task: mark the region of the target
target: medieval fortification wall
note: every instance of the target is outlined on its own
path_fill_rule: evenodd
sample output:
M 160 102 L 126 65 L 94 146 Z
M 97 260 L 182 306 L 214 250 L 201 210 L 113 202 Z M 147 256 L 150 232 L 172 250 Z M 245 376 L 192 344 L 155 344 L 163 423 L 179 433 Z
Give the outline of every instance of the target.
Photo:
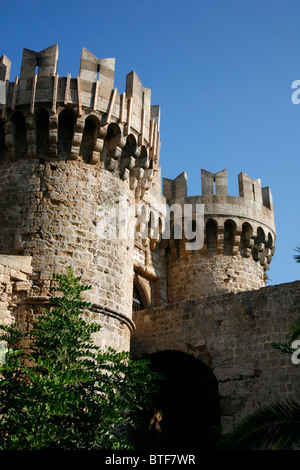
M 138 357 L 164 351 L 180 351 L 197 359 L 212 371 L 217 379 L 220 402 L 221 422 L 224 430 L 229 428 L 241 418 L 260 406 L 293 396 L 296 400 L 300 398 L 299 387 L 299 366 L 292 363 L 290 355 L 281 353 L 270 346 L 272 342 L 283 343 L 291 322 L 300 316 L 300 281 L 296 282 L 262 288 L 255 291 L 222 294 L 194 300 L 180 302 L 164 307 L 135 312 L 133 318 L 137 329 L 132 340 L 132 352 Z
M 154 181 L 158 169 L 159 147 L 159 107 L 150 105 L 151 91 L 142 86 L 135 72 L 128 74 L 126 81 L 126 91 L 120 95 L 114 87 L 114 59 L 99 60 L 83 47 L 79 75 L 75 78 L 59 78 L 57 71 L 58 49 L 56 45 L 39 53 L 24 49 L 20 76 L 12 83 L 8 82 L 10 62 L 5 55 L 0 59 L 3 85 L 5 83 L 5 100 L 1 107 L 0 132 L 0 254 L 31 256 L 34 275 L 33 292 L 37 299 L 48 295 L 53 272 L 63 272 L 67 265 L 71 265 L 77 275 L 82 275 L 84 281 L 94 284 L 90 299 L 93 305 L 93 317 L 107 325 L 107 332 L 100 340 L 119 349 L 129 349 L 130 336 L 134 328 L 132 321 L 132 303 L 134 248 L 134 236 L 120 238 L 118 233 L 109 234 L 113 221 L 117 231 L 125 225 L 129 234 L 133 233 L 135 218 L 135 201 L 140 200 Z
M 201 196 L 187 196 L 187 178 L 185 172 L 173 180 L 164 178 L 162 183 L 159 164 L 160 146 L 160 107 L 151 103 L 151 90 L 143 86 L 134 70 L 126 76 L 125 92 L 119 94 L 114 86 L 115 59 L 99 59 L 83 47 L 78 77 L 60 77 L 57 72 L 58 49 L 56 45 L 39 52 L 24 49 L 20 76 L 9 82 L 10 60 L 5 56 L 0 57 L 0 83 L 2 100 L 0 113 L 0 322 L 9 323 L 21 316 L 31 316 L 38 307 L 47 305 L 53 272 L 61 273 L 69 266 L 94 288 L 89 293 L 92 304 L 91 317 L 104 326 L 97 340 L 100 345 L 108 345 L 120 350 L 131 350 L 138 356 L 166 351 L 176 351 L 196 359 L 215 375 L 220 396 L 222 424 L 227 427 L 246 412 L 277 397 L 297 393 L 297 372 L 286 358 L 270 348 L 271 341 L 282 341 L 290 323 L 299 315 L 299 283 L 265 287 L 268 267 L 274 254 L 276 237 L 272 195 L 269 188 L 242 172 L 238 176 L 239 196 L 228 196 L 226 169 L 213 174 L 205 170 L 201 172 Z M 193 237 L 188 237 L 184 229 L 186 205 L 192 209 L 188 222 L 193 234 L 202 233 L 204 242 L 192 249 Z M 203 218 L 198 218 L 198 207 L 203 209 Z M 179 211 L 175 217 L 172 207 Z

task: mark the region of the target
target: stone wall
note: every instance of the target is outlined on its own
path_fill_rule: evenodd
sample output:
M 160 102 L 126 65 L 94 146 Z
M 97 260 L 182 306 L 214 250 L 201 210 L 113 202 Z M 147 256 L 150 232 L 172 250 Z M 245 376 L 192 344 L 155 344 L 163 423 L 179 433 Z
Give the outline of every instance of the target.
M 30 257 L 0 255 L 0 323 L 2 324 L 9 325 L 13 323 L 17 314 L 22 315 L 27 307 L 26 300 L 30 292 L 32 285 L 32 281 L 31 276 L 32 272 L 31 259 Z
M 251 258 L 243 258 L 239 253 L 234 256 L 223 256 L 225 255 L 206 256 L 199 251 L 195 251 L 187 255 L 172 260 L 168 267 L 168 283 L 169 303 L 174 303 L 186 300 L 192 300 L 204 296 L 210 296 L 228 292 L 238 292 L 246 290 L 254 290 L 265 286 L 265 268 Z
M 137 327 L 132 339 L 132 351 L 134 355 L 139 356 L 165 350 L 178 350 L 193 356 L 210 367 L 218 381 L 221 408 L 222 424 L 225 430 L 246 413 L 260 406 L 292 395 L 299 399 L 300 395 L 299 389 L 300 367 L 292 364 L 291 356 L 275 350 L 271 347 L 271 342 L 285 342 L 285 336 L 292 321 L 300 315 L 300 281 L 262 288 L 256 291 L 226 294 L 173 304 L 166 307 L 135 312 L 133 319 Z
M 94 308 L 90 312 L 90 318 L 95 322 L 101 325 L 102 328 L 99 333 L 95 334 L 93 338 L 96 344 L 104 349 L 109 346 L 117 351 L 129 351 L 131 336 L 135 329 L 134 323 L 125 317 L 109 310 L 99 309 Z
M 35 312 L 42 308 L 46 308 L 49 304 L 49 297 L 32 295 L 34 291 L 32 262 L 32 258 L 28 256 L 0 255 L 0 324 L 11 325 L 16 319 L 22 322 L 25 329 L 30 328 L 29 324 L 33 319 Z M 94 306 L 89 313 L 91 320 L 103 326 L 101 332 L 94 337 L 95 343 L 102 347 L 109 346 L 117 350 L 124 351 L 128 350 L 131 336 L 134 330 L 134 323 L 124 316 L 108 309 L 101 309 Z
M 275 252 L 275 241 L 276 237 L 271 188 L 261 188 L 261 180 L 254 180 L 244 173 L 239 173 L 239 197 L 228 195 L 226 169 L 214 174 L 202 169 L 201 176 L 202 196 L 187 196 L 187 180 L 185 172 L 173 180 L 163 179 L 163 190 L 170 206 L 172 231 L 168 254 L 168 299 L 170 303 L 229 292 L 257 289 L 265 286 L 265 273 Z M 191 235 L 186 232 L 185 223 L 192 229 L 196 243 L 189 247 L 187 243 Z
M 140 292 L 141 297 L 146 293 L 150 300 L 144 304 L 147 307 L 159 307 L 168 303 L 167 290 L 167 264 L 165 255 L 165 251 L 162 247 L 161 241 L 163 226 L 165 222 L 166 203 L 166 199 L 161 193 L 161 183 L 160 170 L 156 176 L 155 186 L 150 187 L 143 197 L 142 204 L 146 210 L 144 225 L 148 233 L 147 238 L 139 239 L 135 240 L 135 248 L 137 255 L 141 254 L 141 256 L 135 256 L 134 268 L 135 272 L 136 286 Z
M 123 196 L 132 203 L 133 195 L 121 181 L 104 170 L 100 172 L 90 165 L 77 162 L 59 162 L 43 164 L 32 163 L 25 160 L 0 169 L 0 206 L 1 218 L 0 249 L 1 253 L 29 255 L 33 257 L 32 263 L 35 274 L 39 275 L 40 283 L 35 282 L 35 295 L 47 295 L 52 272 L 63 273 L 68 264 L 73 267 L 77 275 L 82 275 L 85 282 L 93 284 L 90 301 L 131 316 L 133 245 L 133 240 L 122 240 L 99 234 L 98 230 L 105 211 L 118 215 L 119 197 Z
M 76 275 L 81 275 L 84 283 L 93 284 L 88 299 L 93 304 L 131 318 L 132 309 L 133 259 L 134 237 L 119 239 L 118 234 L 106 233 L 115 225 L 117 231 L 119 217 L 127 218 L 128 228 L 133 233 L 134 216 L 130 219 L 126 209 L 119 213 L 120 198 L 124 198 L 125 204 L 134 204 L 134 196 L 125 183 L 107 171 L 82 162 L 59 161 L 40 164 L 35 161 L 21 160 L 0 168 L 0 253 L 31 256 L 34 275 L 33 296 L 48 296 L 53 272 L 64 273 L 67 266 L 72 266 Z

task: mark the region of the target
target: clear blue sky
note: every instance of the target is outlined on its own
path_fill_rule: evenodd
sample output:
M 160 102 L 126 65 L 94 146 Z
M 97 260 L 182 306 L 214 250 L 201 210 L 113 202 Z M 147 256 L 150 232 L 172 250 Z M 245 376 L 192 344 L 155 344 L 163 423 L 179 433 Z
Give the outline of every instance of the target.
M 300 80 L 300 0 L 149 0 L 113 1 L 87 0 L 17 1 L 3 2 L 1 8 L 1 40 L 0 55 L 5 54 L 12 60 L 11 81 L 19 75 L 23 47 L 39 51 L 57 42 L 59 49 L 58 71 L 61 77 L 71 73 L 74 78 L 78 74 L 82 45 L 99 58 L 116 57 L 115 85 L 120 93 L 125 90 L 125 75 L 135 69 L 144 86 L 152 89 L 152 103 L 161 105 L 161 164 L 164 177 L 173 178 L 183 171 L 187 173 L 189 195 L 201 194 L 200 168 L 213 172 L 227 168 L 230 195 L 238 195 L 238 173 L 243 171 L 253 178 L 260 178 L 263 186 L 271 186 L 274 202 L 277 233 L 276 250 L 269 272 L 271 285 L 300 279 L 300 265 L 294 262 L 295 247 L 300 244 L 299 207 L 300 105 L 294 105 L 291 100 L 293 80 Z

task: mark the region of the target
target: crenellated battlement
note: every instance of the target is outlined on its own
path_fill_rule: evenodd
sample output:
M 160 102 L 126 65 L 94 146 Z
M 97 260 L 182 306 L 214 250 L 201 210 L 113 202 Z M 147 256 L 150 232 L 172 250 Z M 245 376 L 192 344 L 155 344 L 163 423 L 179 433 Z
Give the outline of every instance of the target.
M 214 173 L 201 169 L 201 183 L 202 195 L 196 197 L 201 199 L 201 203 L 209 203 L 228 202 L 232 203 L 234 196 L 228 196 L 228 190 L 227 169 Z M 253 201 L 259 205 L 263 205 L 273 212 L 273 201 L 271 191 L 269 187 L 261 187 L 261 179 L 251 179 L 246 173 L 242 172 L 238 175 L 239 197 L 236 202 L 245 205 L 247 201 Z M 164 178 L 163 183 L 163 194 L 172 202 L 187 198 L 187 174 L 184 172 L 173 180 Z
M 183 235 L 182 240 L 169 240 L 169 278 L 180 279 L 179 284 L 171 288 L 174 293 L 173 301 L 181 300 L 182 296 L 188 290 L 195 288 L 193 296 L 199 295 L 199 290 L 210 293 L 228 290 L 235 291 L 244 290 L 262 287 L 265 283 L 265 272 L 271 261 L 275 251 L 275 227 L 272 195 L 269 187 L 262 188 L 260 179 L 253 179 L 243 172 L 238 175 L 239 191 L 239 196 L 228 196 L 227 169 L 214 173 L 201 169 L 201 182 L 202 194 L 198 196 L 187 196 L 187 175 L 183 173 L 173 180 L 163 179 L 163 192 L 170 206 L 180 204 L 184 213 L 184 205 L 192 206 L 194 233 L 198 230 L 203 230 L 204 234 L 202 247 L 192 252 L 187 251 L 187 241 Z M 204 226 L 197 227 L 198 222 L 196 212 L 197 205 L 202 205 L 204 210 Z M 197 282 L 203 283 L 203 288 L 198 286 Z M 180 284 L 185 286 L 181 293 Z M 198 282 L 197 272 L 200 277 Z
M 10 62 L 4 54 L 0 59 L 0 79 L 5 87 L 4 99 L 0 106 L 0 165 L 25 158 L 71 160 L 80 160 L 106 169 L 126 181 L 138 198 L 155 182 L 155 176 L 158 170 L 160 149 L 160 108 L 156 105 L 151 105 L 151 90 L 142 86 L 137 74 L 133 71 L 127 74 L 125 92 L 119 94 L 114 86 L 115 58 L 99 59 L 84 47 L 82 50 L 79 74 L 73 79 L 69 73 L 67 77 L 59 77 L 57 72 L 58 46 L 54 45 L 40 52 L 24 49 L 20 74 L 13 82 L 9 82 Z
M 48 309 L 54 273 L 63 274 L 69 265 L 84 283 L 92 286 L 83 297 L 88 303 L 85 313 L 89 320 L 101 324 L 101 331 L 92 338 L 100 348 L 111 347 L 118 351 L 130 351 L 136 358 L 146 354 L 166 377 L 165 386 L 156 401 L 157 409 L 162 410 L 163 440 L 155 442 L 161 450 L 166 443 L 185 442 L 189 450 L 203 440 L 205 449 L 212 429 L 228 428 L 244 414 L 282 394 L 287 398 L 297 390 L 297 380 L 287 380 L 286 364 L 272 355 L 271 341 L 278 342 L 297 313 L 299 288 L 295 283 L 265 288 L 268 268 L 274 254 L 276 237 L 272 194 L 270 188 L 242 172 L 237 177 L 238 189 L 234 196 L 228 193 L 227 169 L 215 172 L 202 169 L 198 195 L 188 196 L 186 172 L 173 179 L 164 178 L 161 191 L 160 144 L 160 106 L 151 104 L 151 90 L 143 86 L 135 71 L 127 73 L 124 93 L 115 88 L 115 58 L 100 59 L 86 49 L 82 49 L 78 75 L 62 77 L 57 72 L 58 46 L 54 45 L 39 52 L 24 48 L 19 77 L 10 80 L 11 62 L 4 54 L 0 59 L 0 322 L 9 325 L 16 320 L 22 320 L 22 329 L 28 330 L 42 308 Z M 144 429 L 137 429 L 137 443 L 148 449 L 150 415 Z

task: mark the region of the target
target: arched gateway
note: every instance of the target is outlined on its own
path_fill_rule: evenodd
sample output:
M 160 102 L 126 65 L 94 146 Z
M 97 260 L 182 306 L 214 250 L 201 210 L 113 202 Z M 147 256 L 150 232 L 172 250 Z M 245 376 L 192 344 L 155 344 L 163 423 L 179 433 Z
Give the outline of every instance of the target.
M 213 373 L 208 366 L 189 355 L 182 352 L 169 350 L 148 355 L 154 370 L 163 374 L 165 378 L 159 381 L 160 391 L 153 396 L 153 407 L 140 418 L 140 426 L 135 430 L 130 430 L 130 438 L 138 449 L 176 450 L 183 449 L 203 450 L 213 448 L 220 424 L 220 417 L 219 398 L 217 381 Z

